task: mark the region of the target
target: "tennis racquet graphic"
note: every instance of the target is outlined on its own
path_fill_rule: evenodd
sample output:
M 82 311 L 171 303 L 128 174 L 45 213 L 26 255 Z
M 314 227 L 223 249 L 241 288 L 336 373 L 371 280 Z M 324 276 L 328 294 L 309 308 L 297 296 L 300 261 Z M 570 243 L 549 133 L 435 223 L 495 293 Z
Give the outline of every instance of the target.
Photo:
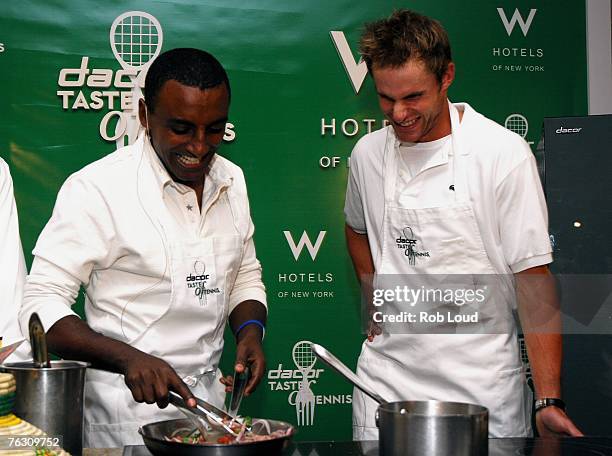
M 110 42 L 112 51 L 116 59 L 125 70 L 131 69 L 137 72 L 141 70 L 153 61 L 159 54 L 162 48 L 163 38 L 162 28 L 158 20 L 153 16 L 148 13 L 139 11 L 130 11 L 122 14 L 115 19 L 110 30 Z
M 312 344 L 310 341 L 300 341 L 294 345 L 292 352 L 292 357 L 295 364 L 302 374 L 302 379 L 299 383 L 299 388 L 297 393 L 295 402 L 297 419 L 299 426 L 309 426 L 313 425 L 314 420 L 315 398 L 314 394 L 310 387 L 311 382 L 308 378 L 316 362 L 317 358 L 310 348 Z
M 528 130 L 528 121 L 523 115 L 519 114 L 512 114 L 507 117 L 504 123 L 504 127 L 518 134 L 524 138 L 526 137 Z
M 161 51 L 163 42 L 163 33 L 160 23 L 155 17 L 148 13 L 140 11 L 128 11 L 118 16 L 113 22 L 110 29 L 110 43 L 113 54 L 124 70 L 129 73 L 130 80 L 133 82 L 132 95 L 133 100 L 138 101 L 142 96 L 141 87 L 144 83 L 148 67 Z M 137 117 L 138 107 L 136 101 L 130 112 L 124 114 L 121 121 L 117 123 L 115 130 L 116 144 L 118 148 L 135 141 L 141 130 L 140 122 Z

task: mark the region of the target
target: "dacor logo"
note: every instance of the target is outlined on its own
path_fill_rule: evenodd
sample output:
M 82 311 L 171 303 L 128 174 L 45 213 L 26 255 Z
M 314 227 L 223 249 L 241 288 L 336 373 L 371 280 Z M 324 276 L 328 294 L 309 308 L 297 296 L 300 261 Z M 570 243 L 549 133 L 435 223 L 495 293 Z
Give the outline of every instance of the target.
M 89 56 L 82 56 L 80 66 L 76 68 L 61 68 L 58 77 L 58 86 L 64 90 L 58 90 L 57 95 L 61 98 L 63 110 L 100 110 L 105 108 L 109 110 L 102 118 L 99 129 L 101 137 L 107 141 L 115 141 L 120 146 L 133 142 L 138 134 L 139 124 L 137 117 L 137 102 L 141 94 L 140 89 L 144 84 L 144 77 L 148 67 L 161 50 L 163 41 L 163 33 L 159 21 L 148 13 L 140 11 L 128 11 L 118 16 L 111 25 L 109 36 L 110 46 L 115 57 L 123 69 L 115 71 L 107 68 L 90 68 Z M 116 121 L 115 127 L 110 126 Z M 86 88 L 94 90 L 82 90 Z
M 64 110 L 108 110 L 101 119 L 99 127 L 100 136 L 106 141 L 115 141 L 118 147 L 134 143 L 141 129 L 138 113 L 138 101 L 141 97 L 147 71 L 151 63 L 161 53 L 163 42 L 163 32 L 160 22 L 151 14 L 140 11 L 129 11 L 121 14 L 112 23 L 109 33 L 109 43 L 116 60 L 121 65 L 121 69 L 97 68 L 93 65 L 88 56 L 82 56 L 79 68 L 63 68 L 59 70 L 57 95 L 61 98 L 61 105 Z M 230 141 L 235 139 L 234 125 L 228 122 L 223 140 Z
M 367 74 L 367 64 L 360 58 L 358 63 L 354 57 L 352 51 L 345 37 L 344 32 L 340 31 L 330 31 L 330 35 L 342 62 L 349 77 L 355 93 L 359 92 Z
M 218 287 L 212 288 L 207 288 L 207 283 L 211 278 L 211 274 L 206 273 L 206 266 L 202 261 L 196 260 L 194 263 L 193 269 L 195 274 L 191 273 L 186 276 L 187 288 L 193 289 L 195 295 L 199 300 L 200 305 L 204 306 L 207 300 L 206 296 L 210 294 L 218 294 L 222 292 Z
M 409 263 L 412 266 L 416 265 L 416 258 L 430 257 L 430 251 L 424 251 L 418 252 L 414 249 L 416 249 L 417 240 L 411 227 L 404 227 L 402 230 L 400 235 L 395 241 L 398 249 L 403 250 L 406 257 L 408 257 Z
M 571 134 L 580 132 L 583 129 L 581 128 L 565 128 L 562 126 L 555 131 L 558 134 Z
M 79 68 L 64 68 L 60 70 L 58 81 L 59 87 L 79 87 L 86 86 L 92 88 L 106 88 L 112 85 L 116 88 L 129 89 L 134 87 L 133 77 L 137 76 L 137 70 L 132 68 L 128 68 L 114 72 L 110 69 L 96 68 L 89 69 L 89 57 L 83 56 L 81 60 L 81 64 Z M 98 100 L 93 97 L 86 109 L 97 109 L 103 105 L 103 103 L 98 106 Z M 118 92 L 113 92 L 111 98 L 119 97 Z M 64 98 L 64 109 L 69 107 L 65 104 L 68 99 Z M 96 95 L 96 98 L 102 98 L 105 94 L 101 95 Z M 108 106 L 113 106 L 111 101 Z M 86 99 L 83 103 L 87 104 Z
M 315 260 L 323 241 L 327 231 L 320 231 L 314 244 L 314 246 L 308 235 L 306 231 L 304 231 L 297 244 L 297 246 L 290 231 L 283 231 L 284 234 L 295 259 L 297 262 L 305 245 L 312 260 Z
M 210 274 L 196 275 L 188 274 L 190 275 L 186 276 L 186 280 L 187 282 L 194 281 L 204 281 L 209 279 L 210 278 Z
M 526 37 L 528 33 L 535 15 L 538 9 L 531 8 L 526 20 L 522 16 L 517 7 L 509 21 L 503 8 L 499 7 L 497 10 L 501 20 L 509 37 L 513 31 L 516 24 L 518 24 L 525 37 Z
M 307 340 L 301 340 L 296 342 L 291 351 L 292 359 L 296 369 L 283 368 L 283 364 L 279 363 L 277 368 L 268 370 L 267 382 L 271 392 L 286 392 L 288 405 L 295 408 L 298 426 L 313 426 L 316 406 L 333 406 L 350 405 L 352 401 L 352 394 L 314 394 L 312 387 L 317 384 L 325 369 L 315 368 L 317 359 L 311 349 L 311 342 Z

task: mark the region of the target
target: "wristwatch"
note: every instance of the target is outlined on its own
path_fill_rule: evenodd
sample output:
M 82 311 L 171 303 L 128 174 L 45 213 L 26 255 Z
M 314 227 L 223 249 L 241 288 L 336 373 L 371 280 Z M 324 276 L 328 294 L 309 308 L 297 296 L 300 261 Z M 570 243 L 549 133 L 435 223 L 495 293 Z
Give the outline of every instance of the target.
M 556 398 L 542 398 L 535 401 L 535 413 L 542 409 L 550 406 L 554 406 L 564 411 L 566 410 L 566 406 L 563 400 Z

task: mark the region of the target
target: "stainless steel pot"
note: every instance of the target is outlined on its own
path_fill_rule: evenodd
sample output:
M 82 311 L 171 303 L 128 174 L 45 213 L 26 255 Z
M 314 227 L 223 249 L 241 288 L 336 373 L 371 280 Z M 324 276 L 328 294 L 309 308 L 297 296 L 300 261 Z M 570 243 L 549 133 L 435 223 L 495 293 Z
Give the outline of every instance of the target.
M 330 352 L 318 344 L 312 344 L 312 350 L 318 357 L 351 383 L 380 404 L 376 413 L 376 422 L 379 429 L 379 453 L 384 456 L 484 456 L 488 454 L 488 409 L 482 406 L 466 403 L 435 401 L 408 401 L 388 402 L 373 390 Z
M 378 407 L 376 419 L 379 430 L 379 447 L 381 455 L 426 455 L 483 456 L 488 454 L 488 410 L 484 407 L 473 404 L 437 401 L 406 401 L 383 403 Z
M 0 370 L 13 374 L 16 380 L 16 400 L 14 408 L 15 415 L 39 428 L 52 437 L 62 436 L 64 448 L 72 454 L 82 454 L 83 422 L 83 399 L 85 372 L 88 363 L 73 361 L 51 361 L 51 367 L 45 368 L 39 368 L 33 362 L 11 363 L 0 365 Z
M 280 455 L 291 439 L 294 432 L 293 426 L 282 421 L 266 420 L 272 432 L 278 430 L 289 431 L 287 436 L 264 441 L 238 444 L 219 444 L 215 443 L 205 444 L 192 444 L 168 441 L 166 437 L 170 436 L 179 429 L 193 429 L 193 424 L 187 419 L 173 419 L 152 423 L 142 426 L 139 431 L 148 450 L 155 456 L 173 456 L 177 455 L 194 456 L 268 456 Z M 254 417 L 254 424 L 258 419 Z

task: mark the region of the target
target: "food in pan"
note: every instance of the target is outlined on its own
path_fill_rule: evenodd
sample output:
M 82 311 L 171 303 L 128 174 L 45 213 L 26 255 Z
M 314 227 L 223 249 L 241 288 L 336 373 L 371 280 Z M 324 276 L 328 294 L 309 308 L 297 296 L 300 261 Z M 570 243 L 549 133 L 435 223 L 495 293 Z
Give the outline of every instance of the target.
M 235 436 L 228 433 L 224 434 L 213 432 L 203 435 L 197 430 L 186 428 L 177 429 L 170 435 L 164 437 L 168 441 L 192 444 L 240 444 L 271 440 L 284 437 L 291 435 L 293 430 L 290 428 L 271 431 L 269 423 L 265 420 L 261 419 L 255 420 L 252 424 L 250 419 L 246 418 L 243 423 L 236 421 L 228 424 L 237 435 Z M 247 430 L 250 425 L 252 430 Z

